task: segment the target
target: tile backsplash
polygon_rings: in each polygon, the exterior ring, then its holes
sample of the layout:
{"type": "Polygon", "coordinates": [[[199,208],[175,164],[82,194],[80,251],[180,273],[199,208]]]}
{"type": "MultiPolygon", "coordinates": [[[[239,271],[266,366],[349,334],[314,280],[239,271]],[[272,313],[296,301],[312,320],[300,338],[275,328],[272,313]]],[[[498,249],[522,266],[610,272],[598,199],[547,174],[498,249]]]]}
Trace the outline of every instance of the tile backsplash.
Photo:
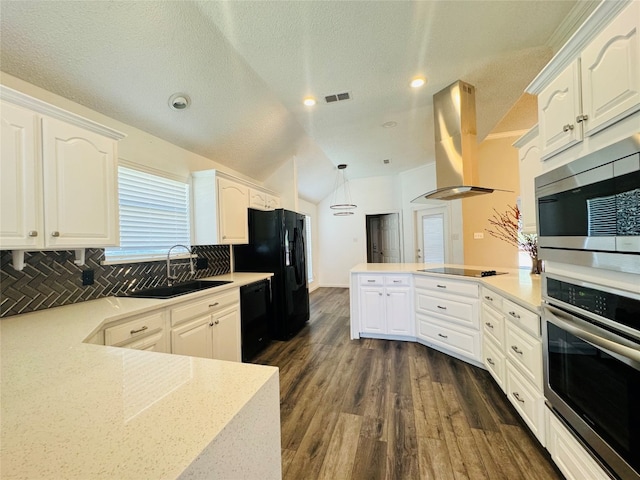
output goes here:
{"type": "MultiPolygon", "coordinates": [[[[75,255],[73,251],[56,251],[30,252],[25,254],[25,268],[21,271],[17,271],[12,268],[12,251],[2,251],[0,266],[0,317],[4,317],[123,293],[129,290],[157,286],[166,283],[166,263],[160,261],[102,266],[100,262],[104,259],[104,251],[100,249],[86,249],[85,265],[79,266],[74,263],[75,255]],[[82,272],[89,269],[94,271],[94,285],[82,286],[82,272]]],[[[188,266],[178,266],[175,270],[179,281],[230,273],[230,247],[225,245],[193,247],[199,258],[206,259],[208,264],[206,268],[196,270],[195,276],[191,277],[188,266]]],[[[172,265],[181,265],[187,261],[183,259],[172,261],[172,265]]]]}

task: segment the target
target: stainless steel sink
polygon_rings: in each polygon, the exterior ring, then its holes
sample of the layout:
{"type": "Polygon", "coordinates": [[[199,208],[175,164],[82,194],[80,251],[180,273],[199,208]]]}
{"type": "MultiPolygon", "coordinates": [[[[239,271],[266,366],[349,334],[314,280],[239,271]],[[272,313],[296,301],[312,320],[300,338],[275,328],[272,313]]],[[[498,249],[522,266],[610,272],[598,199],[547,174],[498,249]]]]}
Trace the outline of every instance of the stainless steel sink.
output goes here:
{"type": "Polygon", "coordinates": [[[171,298],[201,290],[212,288],[232,283],[231,281],[196,280],[168,286],[163,286],[139,290],[126,293],[122,295],[126,297],[149,298],[166,299],[171,298]]]}

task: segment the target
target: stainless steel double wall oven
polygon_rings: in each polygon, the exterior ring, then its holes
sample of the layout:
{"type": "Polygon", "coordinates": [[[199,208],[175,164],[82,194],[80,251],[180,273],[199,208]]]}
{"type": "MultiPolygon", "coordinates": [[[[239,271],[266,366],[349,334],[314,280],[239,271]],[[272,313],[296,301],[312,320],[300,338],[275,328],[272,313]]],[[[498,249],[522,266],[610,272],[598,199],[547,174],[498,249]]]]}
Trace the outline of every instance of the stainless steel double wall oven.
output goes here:
{"type": "Polygon", "coordinates": [[[547,404],[614,477],[640,480],[640,157],[639,134],[614,146],[578,160],[536,178],[536,192],[540,257],[558,263],[580,265],[580,279],[548,272],[543,275],[544,390],[547,404]],[[625,281],[616,282],[616,274],[625,281]]]}

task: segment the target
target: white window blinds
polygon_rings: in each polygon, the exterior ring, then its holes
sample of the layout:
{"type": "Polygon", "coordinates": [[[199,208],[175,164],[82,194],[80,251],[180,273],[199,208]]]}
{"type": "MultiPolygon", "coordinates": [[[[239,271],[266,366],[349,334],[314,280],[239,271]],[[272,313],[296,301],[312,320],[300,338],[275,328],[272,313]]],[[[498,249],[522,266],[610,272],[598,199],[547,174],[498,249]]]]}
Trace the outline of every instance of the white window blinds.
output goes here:
{"type": "Polygon", "coordinates": [[[118,172],[120,223],[120,247],[104,249],[106,262],[116,262],[122,260],[160,259],[165,257],[170,247],[177,244],[190,245],[189,185],[175,180],[120,166],[118,172]]]}

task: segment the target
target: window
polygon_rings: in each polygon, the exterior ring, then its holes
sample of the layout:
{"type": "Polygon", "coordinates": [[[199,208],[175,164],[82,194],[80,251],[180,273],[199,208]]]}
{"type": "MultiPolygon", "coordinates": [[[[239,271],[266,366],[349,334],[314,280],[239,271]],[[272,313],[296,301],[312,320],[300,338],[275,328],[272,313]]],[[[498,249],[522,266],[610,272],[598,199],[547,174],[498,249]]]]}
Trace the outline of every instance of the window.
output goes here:
{"type": "Polygon", "coordinates": [[[189,184],[126,167],[120,166],[118,172],[120,224],[120,247],[105,248],[105,262],[135,261],[164,259],[170,247],[177,244],[182,244],[190,247],[190,235],[189,184]]]}
{"type": "Polygon", "coordinates": [[[312,221],[310,216],[305,215],[305,228],[306,246],[305,244],[306,252],[307,273],[307,277],[308,283],[313,282],[313,275],[312,252],[312,221]]]}

